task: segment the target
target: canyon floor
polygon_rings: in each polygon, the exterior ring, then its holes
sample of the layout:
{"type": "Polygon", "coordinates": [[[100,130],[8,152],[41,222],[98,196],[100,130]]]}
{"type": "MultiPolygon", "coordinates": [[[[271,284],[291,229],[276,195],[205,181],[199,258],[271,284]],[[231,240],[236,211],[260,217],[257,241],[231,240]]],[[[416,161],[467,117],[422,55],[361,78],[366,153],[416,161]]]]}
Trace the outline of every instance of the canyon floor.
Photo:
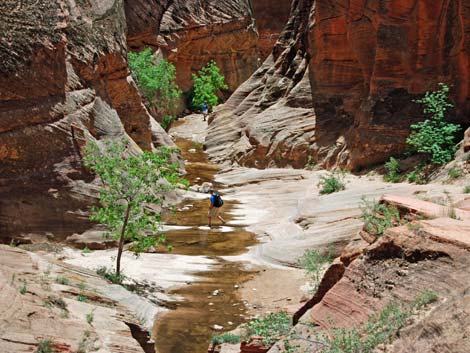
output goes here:
{"type": "Polygon", "coordinates": [[[60,352],[77,351],[79,344],[96,347],[101,352],[139,351],[141,347],[131,337],[137,337],[147,352],[151,352],[153,343],[137,328],[139,324],[151,332],[159,353],[205,352],[212,334],[233,329],[253,317],[281,310],[295,313],[309,297],[309,285],[304,273],[297,265],[298,258],[309,248],[328,249],[338,255],[351,240],[356,239],[362,226],[360,205],[362,197],[378,199],[385,194],[409,196],[422,200],[459,205],[469,203],[462,191],[465,180],[446,180],[426,185],[402,183],[393,184],[383,182],[382,177],[372,173],[360,176],[345,174],[346,190],[328,195],[320,195],[318,183],[325,170],[275,169],[257,169],[211,164],[203,151],[207,123],[203,121],[201,115],[190,115],[178,121],[169,133],[182,150],[192,190],[180,192],[181,201],[176,219],[168,218],[165,227],[168,240],[175,247],[172,252],[145,253],[136,258],[128,252],[123,255],[124,273],[143,288],[140,296],[115,285],[111,285],[93,273],[96,268],[103,265],[111,267],[115,250],[98,250],[88,253],[61,246],[53,249],[36,244],[21,250],[2,246],[1,267],[2,289],[0,299],[6,307],[13,297],[13,305],[0,316],[3,332],[0,338],[0,351],[26,352],[40,341],[50,339],[60,352]],[[222,211],[228,222],[209,230],[207,226],[208,195],[197,191],[204,182],[213,182],[226,202],[222,211]],[[64,298],[68,314],[57,304],[56,298],[64,298]],[[70,328],[61,333],[59,327],[76,327],[81,328],[75,332],[70,328]],[[59,284],[58,277],[67,277],[67,284],[59,284]],[[21,293],[22,283],[28,283],[25,293],[21,293]],[[91,312],[96,320],[87,324],[91,312]]]}

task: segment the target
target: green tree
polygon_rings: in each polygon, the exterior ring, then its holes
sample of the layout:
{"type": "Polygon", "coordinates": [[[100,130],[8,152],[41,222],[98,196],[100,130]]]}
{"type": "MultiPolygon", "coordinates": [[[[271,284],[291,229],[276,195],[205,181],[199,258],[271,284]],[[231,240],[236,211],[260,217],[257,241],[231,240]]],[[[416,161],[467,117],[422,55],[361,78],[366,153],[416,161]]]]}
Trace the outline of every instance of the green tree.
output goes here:
{"type": "Polygon", "coordinates": [[[109,233],[119,240],[118,251],[116,262],[116,274],[120,276],[120,262],[125,240],[134,242],[133,251],[137,254],[154,245],[165,242],[165,237],[159,232],[161,224],[161,212],[155,209],[161,210],[164,204],[166,194],[175,188],[178,183],[186,183],[179,176],[177,171],[178,163],[169,163],[173,149],[161,146],[155,153],[145,152],[135,155],[130,153],[125,142],[114,142],[106,141],[101,148],[94,141],[88,144],[84,158],[85,164],[100,177],[103,186],[100,192],[100,205],[92,208],[91,220],[107,225],[109,233]]]}
{"type": "Polygon", "coordinates": [[[192,105],[194,109],[200,109],[204,102],[206,101],[209,106],[216,106],[218,103],[218,97],[215,93],[221,89],[227,89],[228,87],[225,82],[224,77],[220,72],[219,68],[213,60],[212,60],[196,74],[192,74],[192,79],[194,83],[194,95],[192,99],[192,105]]]}
{"type": "Polygon", "coordinates": [[[129,52],[129,66],[136,80],[140,90],[148,102],[148,106],[156,108],[157,112],[163,119],[162,126],[166,129],[174,118],[179,104],[179,100],[182,93],[175,81],[176,77],[176,70],[173,64],[165,60],[157,58],[152,52],[150,47],[138,53],[129,52]]]}
{"type": "Polygon", "coordinates": [[[449,87],[441,82],[438,90],[426,93],[424,97],[416,101],[424,106],[424,113],[430,115],[430,118],[416,124],[411,125],[412,132],[406,141],[414,151],[428,155],[431,162],[437,165],[441,165],[451,161],[456,150],[455,135],[460,129],[459,125],[444,121],[446,111],[453,106],[448,100],[449,87]]]}

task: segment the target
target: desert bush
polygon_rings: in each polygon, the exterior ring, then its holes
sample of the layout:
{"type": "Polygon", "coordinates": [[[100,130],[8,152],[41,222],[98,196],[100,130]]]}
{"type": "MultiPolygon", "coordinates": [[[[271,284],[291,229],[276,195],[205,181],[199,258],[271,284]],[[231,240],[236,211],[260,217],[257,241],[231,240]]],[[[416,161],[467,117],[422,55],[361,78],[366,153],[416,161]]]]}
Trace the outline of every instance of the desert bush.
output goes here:
{"type": "Polygon", "coordinates": [[[305,270],[310,281],[313,287],[312,291],[315,292],[317,291],[321,278],[325,264],[330,263],[334,258],[329,254],[324,254],[320,253],[317,249],[310,249],[305,252],[298,262],[300,266],[305,270]]]}
{"type": "Polygon", "coordinates": [[[240,342],[241,341],[241,337],[240,336],[229,333],[224,333],[222,334],[213,336],[211,339],[212,344],[217,345],[223,344],[224,343],[235,344],[240,342]]]}
{"type": "Polygon", "coordinates": [[[385,168],[387,169],[387,173],[384,177],[384,180],[388,182],[396,183],[400,181],[401,179],[400,168],[399,161],[393,157],[390,157],[389,161],[385,164],[385,168]]]}
{"type": "Polygon", "coordinates": [[[344,174],[340,172],[332,172],[334,173],[329,173],[328,175],[320,177],[319,185],[321,189],[320,190],[320,194],[330,194],[336,192],[341,191],[345,189],[344,176],[344,174]]]}
{"type": "Polygon", "coordinates": [[[288,333],[292,326],[291,319],[287,312],[282,311],[284,312],[272,313],[262,318],[255,319],[246,324],[246,333],[247,337],[256,336],[261,337],[265,345],[270,346],[283,335],[288,333]]]}
{"type": "Polygon", "coordinates": [[[360,209],[361,207],[361,218],[364,222],[364,229],[369,233],[376,236],[382,236],[386,229],[390,228],[399,224],[400,220],[400,215],[396,207],[390,205],[386,205],[378,202],[374,200],[367,200],[364,196],[361,200],[360,209]]]}

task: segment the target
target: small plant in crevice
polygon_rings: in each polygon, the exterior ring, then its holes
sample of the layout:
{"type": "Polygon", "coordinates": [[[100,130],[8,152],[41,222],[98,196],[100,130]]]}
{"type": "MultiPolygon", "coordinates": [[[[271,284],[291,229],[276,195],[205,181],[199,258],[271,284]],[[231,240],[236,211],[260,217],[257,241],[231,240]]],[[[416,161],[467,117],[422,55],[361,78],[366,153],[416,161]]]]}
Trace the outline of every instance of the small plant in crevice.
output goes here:
{"type": "Polygon", "coordinates": [[[58,276],[57,278],[56,276],[56,283],[64,285],[69,285],[69,279],[66,277],[62,276],[58,276]]]}
{"type": "Polygon", "coordinates": [[[448,175],[450,179],[456,179],[460,177],[461,175],[461,171],[459,169],[451,168],[448,171],[448,175]]]}
{"type": "Polygon", "coordinates": [[[387,170],[387,174],[383,177],[386,182],[398,183],[401,179],[401,173],[399,161],[393,157],[390,157],[389,161],[385,163],[385,167],[387,170]]]}
{"type": "Polygon", "coordinates": [[[36,353],[55,353],[55,351],[53,348],[52,342],[50,339],[47,339],[39,341],[36,353]]]}
{"type": "Polygon", "coordinates": [[[224,343],[235,344],[240,343],[241,339],[241,337],[237,335],[230,333],[224,333],[222,334],[213,336],[211,339],[211,343],[214,345],[219,345],[224,343]]]}
{"type": "Polygon", "coordinates": [[[380,203],[374,200],[369,200],[363,197],[360,204],[361,212],[361,218],[364,222],[364,229],[370,234],[379,237],[389,228],[396,226],[400,224],[400,215],[398,209],[393,206],[380,203]]]}
{"type": "Polygon", "coordinates": [[[27,292],[27,285],[26,281],[21,282],[23,283],[19,289],[19,293],[23,295],[25,295],[27,292]]]}
{"type": "Polygon", "coordinates": [[[421,165],[417,165],[411,172],[406,175],[408,182],[412,183],[421,184],[425,184],[426,182],[426,177],[424,172],[423,171],[423,166],[421,165]]]}
{"type": "Polygon", "coordinates": [[[91,253],[92,251],[92,250],[85,246],[85,248],[83,248],[82,253],[87,254],[91,253]]]}
{"type": "Polygon", "coordinates": [[[109,269],[105,266],[100,266],[96,271],[97,274],[102,277],[114,284],[122,284],[126,277],[123,273],[119,273],[119,274],[113,269],[109,269]]]}
{"type": "Polygon", "coordinates": [[[470,193],[470,185],[466,185],[463,189],[463,193],[467,194],[470,193]]]}
{"type": "Polygon", "coordinates": [[[93,324],[94,318],[94,313],[93,311],[91,312],[86,314],[86,319],[87,323],[91,326],[93,324]]]}
{"type": "Polygon", "coordinates": [[[313,170],[315,168],[316,164],[316,163],[311,155],[310,154],[307,158],[307,161],[304,167],[304,169],[309,170],[313,170]]]}
{"type": "Polygon", "coordinates": [[[264,317],[255,319],[247,323],[246,328],[246,338],[257,336],[261,337],[264,345],[269,346],[273,344],[282,336],[287,334],[292,327],[291,318],[287,312],[283,311],[283,312],[269,314],[264,317]]]}
{"type": "Polygon", "coordinates": [[[329,254],[322,254],[319,250],[315,249],[311,249],[304,252],[304,253],[298,262],[300,266],[305,270],[308,277],[312,286],[312,291],[314,294],[317,290],[321,280],[324,271],[325,265],[329,263],[333,260],[333,256],[329,254]]]}
{"type": "Polygon", "coordinates": [[[344,172],[332,172],[327,175],[321,176],[318,185],[321,189],[320,190],[320,194],[330,194],[336,192],[341,191],[345,189],[344,172]]]}

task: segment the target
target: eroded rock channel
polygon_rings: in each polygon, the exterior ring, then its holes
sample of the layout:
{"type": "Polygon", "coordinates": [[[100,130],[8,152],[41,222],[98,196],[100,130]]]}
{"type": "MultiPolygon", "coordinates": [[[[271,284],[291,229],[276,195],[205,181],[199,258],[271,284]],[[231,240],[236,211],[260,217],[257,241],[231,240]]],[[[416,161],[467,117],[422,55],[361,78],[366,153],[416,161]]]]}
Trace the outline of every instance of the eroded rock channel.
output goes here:
{"type": "MultiPolygon", "coordinates": [[[[167,241],[173,246],[172,253],[190,256],[207,256],[214,261],[209,270],[195,273],[196,281],[169,292],[182,300],[174,303],[175,309],[159,316],[156,321],[155,330],[157,353],[173,353],[188,352],[199,353],[206,352],[211,338],[215,330],[230,330],[245,321],[246,309],[238,290],[240,284],[251,278],[251,273],[243,269],[242,263],[223,261],[220,256],[238,255],[246,252],[247,248],[256,243],[255,235],[245,230],[230,212],[237,206],[235,201],[226,201],[223,208],[223,215],[228,225],[217,225],[211,229],[207,225],[208,198],[201,200],[187,200],[183,202],[176,218],[170,218],[168,223],[175,228],[166,232],[167,241]]],[[[214,177],[218,169],[215,165],[209,163],[201,145],[197,142],[181,138],[176,138],[176,143],[181,150],[186,161],[187,179],[193,184],[214,183],[214,177]]],[[[217,190],[223,186],[216,183],[217,190]]]]}

